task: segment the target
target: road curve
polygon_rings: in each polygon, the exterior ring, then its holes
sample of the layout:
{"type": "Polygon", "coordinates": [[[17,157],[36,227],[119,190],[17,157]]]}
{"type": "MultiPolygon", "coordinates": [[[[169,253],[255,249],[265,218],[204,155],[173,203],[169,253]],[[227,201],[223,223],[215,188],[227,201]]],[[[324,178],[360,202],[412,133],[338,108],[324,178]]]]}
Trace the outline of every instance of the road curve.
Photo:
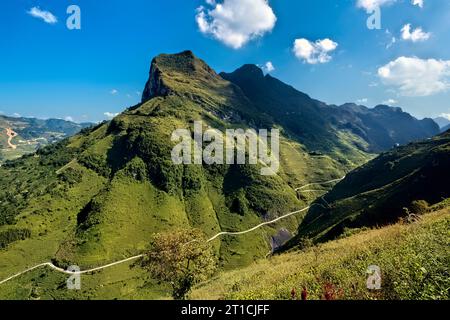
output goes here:
{"type": "Polygon", "coordinates": [[[6,132],[8,137],[8,141],[7,142],[10,148],[15,149],[18,147],[12,143],[12,139],[18,135],[16,132],[15,132],[10,128],[6,128],[6,132]]]}
{"type": "MultiPolygon", "coordinates": [[[[144,256],[144,254],[142,254],[131,257],[98,267],[86,270],[80,271],[71,271],[65,270],[56,266],[50,262],[45,262],[29,268],[23,271],[5,279],[0,281],[0,285],[29,272],[38,268],[47,266],[54,270],[65,274],[72,275],[83,274],[90,273],[108,268],[117,265],[130,261],[138,259],[144,256]]],[[[210,242],[222,236],[227,235],[236,236],[245,234],[256,230],[264,226],[268,225],[273,224],[290,216],[309,210],[312,206],[316,206],[316,205],[324,207],[322,204],[313,204],[302,209],[288,213],[269,221],[260,224],[247,230],[238,232],[221,232],[208,239],[207,242],[210,242]]],[[[299,188],[295,189],[297,191],[302,189],[305,187],[317,184],[325,184],[334,182],[342,180],[344,178],[318,183],[312,183],[299,188]]],[[[308,189],[303,191],[309,191],[308,189]]]]}
{"type": "Polygon", "coordinates": [[[335,179],[323,182],[311,183],[308,184],[301,187],[295,189],[295,191],[298,191],[310,186],[316,185],[327,184],[342,181],[347,176],[343,176],[342,178],[335,179]]]}

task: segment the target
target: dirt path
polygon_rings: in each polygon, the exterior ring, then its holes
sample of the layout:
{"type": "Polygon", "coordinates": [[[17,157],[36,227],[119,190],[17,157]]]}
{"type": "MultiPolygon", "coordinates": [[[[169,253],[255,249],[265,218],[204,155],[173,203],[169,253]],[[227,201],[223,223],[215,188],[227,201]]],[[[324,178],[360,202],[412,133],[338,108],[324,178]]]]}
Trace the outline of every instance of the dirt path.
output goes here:
{"type": "Polygon", "coordinates": [[[12,143],[12,139],[18,135],[16,132],[15,132],[10,128],[6,128],[6,132],[8,137],[8,141],[7,142],[10,148],[15,149],[18,147],[12,143]]]}

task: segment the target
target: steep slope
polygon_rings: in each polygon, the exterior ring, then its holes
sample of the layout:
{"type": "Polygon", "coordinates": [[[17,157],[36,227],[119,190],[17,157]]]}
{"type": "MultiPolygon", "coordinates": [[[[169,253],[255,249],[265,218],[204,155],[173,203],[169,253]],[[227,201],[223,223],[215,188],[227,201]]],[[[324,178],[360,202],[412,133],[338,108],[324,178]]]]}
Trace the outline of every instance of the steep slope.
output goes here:
{"type": "Polygon", "coordinates": [[[441,129],[442,132],[446,132],[446,131],[450,130],[450,124],[442,128],[441,129]]]}
{"type": "Polygon", "coordinates": [[[316,150],[322,152],[331,152],[331,150],[343,150],[345,155],[351,157],[355,152],[354,147],[361,150],[378,153],[389,149],[399,144],[401,145],[413,141],[431,137],[439,133],[439,127],[430,119],[418,120],[398,108],[380,105],[372,109],[354,104],[346,104],[340,107],[329,105],[314,99],[290,86],[269,75],[264,75],[261,69],[254,65],[246,65],[231,73],[221,73],[222,77],[238,85],[252,101],[260,112],[264,112],[272,117],[286,128],[288,132],[301,141],[311,150],[316,150]],[[350,147],[348,144],[346,140],[350,140],[350,147]]]}
{"type": "Polygon", "coordinates": [[[191,298],[200,300],[209,299],[292,300],[291,292],[294,287],[297,293],[296,299],[300,301],[303,288],[308,292],[307,300],[433,300],[446,300],[450,299],[448,269],[450,258],[450,235],[448,231],[450,227],[450,208],[424,215],[422,220],[409,224],[397,224],[378,229],[362,231],[351,236],[295,251],[274,256],[241,269],[222,273],[210,281],[199,286],[191,293],[191,298]],[[367,290],[368,267],[375,264],[381,271],[381,290],[367,290]]]}
{"type": "Polygon", "coordinates": [[[82,130],[93,125],[90,123],[76,123],[59,119],[47,119],[45,120],[33,118],[15,117],[9,117],[0,115],[0,163],[6,160],[10,160],[15,159],[25,154],[35,152],[39,147],[60,141],[65,138],[72,136],[82,130]],[[13,139],[9,140],[9,129],[16,134],[13,139]]]}
{"type": "MultiPolygon", "coordinates": [[[[18,234],[24,229],[31,231],[31,238],[8,243],[6,250],[0,251],[0,275],[4,276],[32,263],[52,260],[61,267],[73,263],[83,267],[96,266],[141,252],[146,248],[150,234],[178,227],[196,226],[210,236],[222,231],[234,231],[245,230],[286,213],[303,208],[307,204],[297,199],[294,188],[313,180],[329,180],[340,176],[350,169],[329,158],[317,160],[304,151],[304,147],[283,136],[281,142],[282,168],[277,176],[260,176],[260,165],[174,165],[171,159],[171,151],[175,143],[170,140],[174,129],[192,129],[194,121],[203,120],[203,124],[222,130],[229,128],[271,128],[272,124],[264,115],[260,116],[252,104],[237,86],[223,79],[189,51],[174,55],[160,55],[152,61],[149,80],[143,95],[143,103],[127,110],[110,122],[104,123],[55,145],[41,149],[37,153],[7,164],[0,168],[0,225],[0,233],[12,230],[18,234]],[[307,170],[314,164],[318,164],[314,170],[307,170]]],[[[267,254],[272,239],[281,229],[293,232],[303,216],[295,214],[277,224],[237,237],[219,237],[215,244],[222,266],[229,268],[248,263],[267,254]]]]}
{"type": "Polygon", "coordinates": [[[395,222],[406,214],[404,209],[409,207],[414,200],[425,200],[431,205],[450,197],[450,188],[448,184],[450,173],[448,169],[450,165],[450,131],[434,138],[400,147],[383,154],[361,167],[351,172],[327,194],[317,202],[321,206],[314,206],[308,213],[299,228],[297,237],[289,245],[294,245],[303,237],[307,237],[322,240],[333,238],[343,233],[345,228],[358,228],[366,226],[372,226],[395,222]]]}

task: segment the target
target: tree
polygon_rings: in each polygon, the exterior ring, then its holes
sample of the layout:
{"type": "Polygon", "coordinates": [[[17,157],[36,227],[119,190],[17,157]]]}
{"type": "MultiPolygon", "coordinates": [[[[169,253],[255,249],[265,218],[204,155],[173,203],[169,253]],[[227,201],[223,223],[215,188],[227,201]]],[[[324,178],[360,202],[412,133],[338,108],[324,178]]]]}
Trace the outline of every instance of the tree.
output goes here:
{"type": "Polygon", "coordinates": [[[167,282],[171,285],[173,298],[177,300],[184,300],[190,292],[193,285],[206,280],[214,273],[217,263],[216,257],[211,246],[207,241],[203,233],[196,229],[182,229],[178,230],[156,234],[151,238],[150,249],[145,255],[143,259],[143,266],[148,269],[152,277],[163,282],[167,282]]]}

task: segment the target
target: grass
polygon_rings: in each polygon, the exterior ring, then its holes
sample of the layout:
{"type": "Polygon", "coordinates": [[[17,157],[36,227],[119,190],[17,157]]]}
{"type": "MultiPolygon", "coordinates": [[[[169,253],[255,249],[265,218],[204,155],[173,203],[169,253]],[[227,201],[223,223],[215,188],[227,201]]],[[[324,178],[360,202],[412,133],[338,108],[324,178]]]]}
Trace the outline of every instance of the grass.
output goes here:
{"type": "Polygon", "coordinates": [[[197,287],[191,295],[191,299],[290,299],[293,287],[300,293],[303,287],[307,288],[310,299],[323,299],[324,287],[334,288],[335,297],[341,299],[449,299],[450,278],[448,276],[448,267],[450,263],[450,252],[448,248],[450,244],[450,209],[445,209],[427,215],[420,221],[410,225],[397,224],[383,228],[364,231],[347,238],[333,241],[301,251],[287,253],[257,262],[246,268],[223,273],[208,282],[197,287]],[[366,270],[371,265],[378,265],[382,272],[382,289],[378,291],[369,291],[366,286],[367,275],[366,270]]]}

